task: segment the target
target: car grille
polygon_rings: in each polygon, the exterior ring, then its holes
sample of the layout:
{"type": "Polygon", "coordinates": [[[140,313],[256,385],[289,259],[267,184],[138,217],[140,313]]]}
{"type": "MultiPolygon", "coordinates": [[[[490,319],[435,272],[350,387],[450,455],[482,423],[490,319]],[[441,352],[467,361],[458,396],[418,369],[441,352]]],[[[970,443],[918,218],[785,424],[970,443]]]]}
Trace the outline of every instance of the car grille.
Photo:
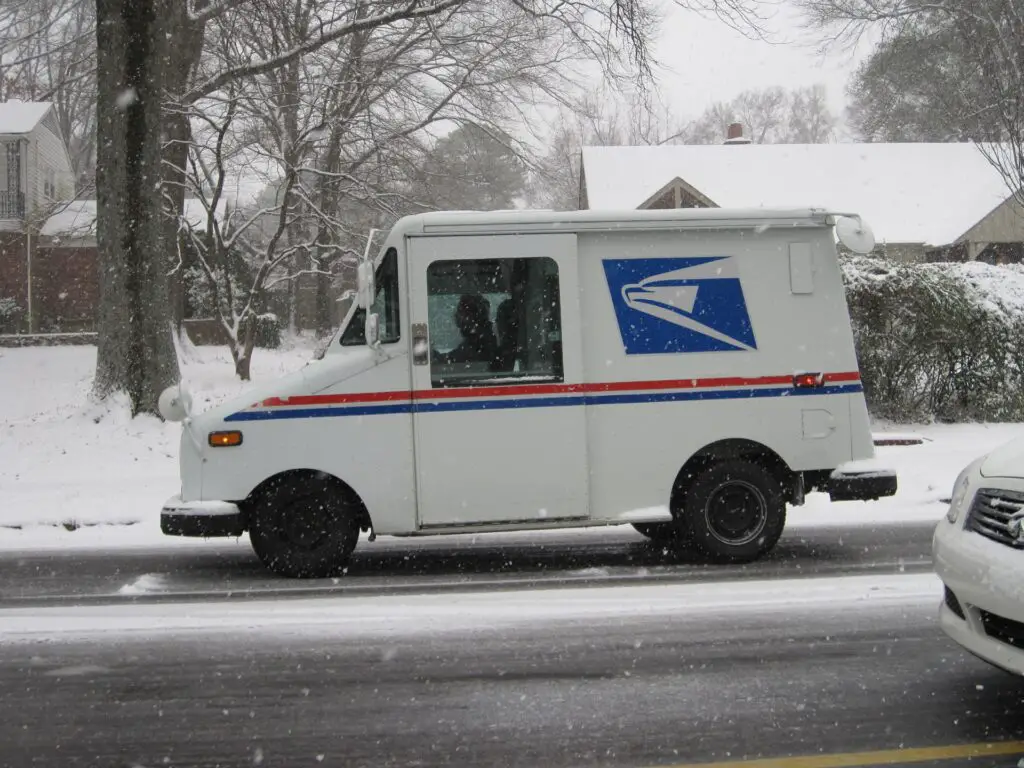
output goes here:
{"type": "Polygon", "coordinates": [[[976,494],[970,510],[967,525],[968,529],[999,543],[1019,549],[1024,549],[1024,541],[1010,533],[1010,524],[1015,515],[1024,512],[1024,493],[1003,490],[981,489],[976,494]]]}
{"type": "Polygon", "coordinates": [[[981,610],[980,615],[985,632],[990,637],[1017,648],[1024,649],[1024,623],[1015,621],[981,610]]]}

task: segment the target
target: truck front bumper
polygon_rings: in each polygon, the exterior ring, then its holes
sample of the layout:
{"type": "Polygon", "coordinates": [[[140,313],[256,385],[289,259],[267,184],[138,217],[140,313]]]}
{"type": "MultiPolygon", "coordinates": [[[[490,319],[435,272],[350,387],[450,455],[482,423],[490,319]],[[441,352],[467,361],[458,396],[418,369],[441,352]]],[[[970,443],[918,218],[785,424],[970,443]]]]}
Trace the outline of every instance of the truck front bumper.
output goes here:
{"type": "Polygon", "coordinates": [[[165,503],[161,512],[161,529],[164,534],[189,537],[236,537],[242,535],[246,530],[244,514],[237,504],[223,501],[182,501],[180,496],[174,496],[165,503]]]}
{"type": "Polygon", "coordinates": [[[832,501],[867,501],[895,495],[898,487],[896,471],[890,470],[866,470],[862,471],[848,470],[836,470],[830,476],[827,483],[826,489],[832,501]]]}

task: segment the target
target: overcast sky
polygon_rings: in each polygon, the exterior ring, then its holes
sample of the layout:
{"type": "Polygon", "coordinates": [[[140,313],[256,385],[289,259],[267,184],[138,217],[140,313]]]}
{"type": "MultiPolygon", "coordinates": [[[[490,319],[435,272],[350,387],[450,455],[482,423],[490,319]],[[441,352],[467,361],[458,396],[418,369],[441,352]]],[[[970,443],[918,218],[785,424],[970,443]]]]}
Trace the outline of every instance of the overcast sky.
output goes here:
{"type": "Polygon", "coordinates": [[[662,31],[656,54],[664,69],[659,76],[662,98],[680,118],[694,118],[713,101],[727,100],[749,87],[757,89],[778,85],[788,88],[820,83],[826,86],[830,104],[837,116],[841,116],[847,101],[845,91],[848,79],[858,63],[870,50],[870,43],[864,43],[854,51],[834,49],[823,54],[818,51],[814,40],[800,27],[798,16],[790,8],[782,7],[769,24],[772,42],[748,39],[721,21],[681,9],[669,0],[665,3],[662,31]]]}

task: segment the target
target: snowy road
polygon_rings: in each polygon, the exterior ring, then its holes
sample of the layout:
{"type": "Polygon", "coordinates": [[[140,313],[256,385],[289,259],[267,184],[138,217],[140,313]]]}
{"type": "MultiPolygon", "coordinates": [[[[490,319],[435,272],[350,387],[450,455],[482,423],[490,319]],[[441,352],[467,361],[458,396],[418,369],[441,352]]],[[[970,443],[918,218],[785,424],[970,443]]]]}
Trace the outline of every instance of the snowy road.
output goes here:
{"type": "Polygon", "coordinates": [[[268,577],[243,540],[161,548],[0,553],[0,766],[190,766],[656,766],[736,768],[737,761],[776,759],[750,768],[824,768],[910,764],[931,768],[1014,768],[1024,756],[1024,683],[965,655],[941,634],[935,618],[941,588],[930,564],[931,523],[793,528],[770,559],[738,569],[675,563],[627,528],[362,542],[349,576],[334,582],[295,582],[268,577]]]}
{"type": "Polygon", "coordinates": [[[962,757],[996,742],[1003,752],[972,761],[949,759],[917,762],[924,766],[1015,766],[1024,753],[1024,735],[1024,683],[961,654],[936,628],[937,579],[921,573],[532,591],[260,601],[5,609],[0,615],[0,764],[7,766],[477,766],[674,765],[807,755],[803,768],[906,763],[907,757],[962,757]]]}
{"type": "Polygon", "coordinates": [[[43,604],[132,599],[139,600],[265,596],[273,594],[369,594],[432,590],[518,588],[535,585],[556,586],[583,582],[609,584],[662,583],[732,578],[771,578],[818,575],[919,572],[930,570],[933,523],[905,523],[896,525],[817,527],[796,527],[788,531],[770,557],[750,566],[725,568],[677,562],[626,526],[603,529],[401,539],[382,537],[373,542],[361,541],[348,576],[338,580],[296,582],[279,579],[268,574],[252,553],[247,540],[173,542],[176,546],[164,549],[22,552],[0,552],[0,604],[43,604]]]}

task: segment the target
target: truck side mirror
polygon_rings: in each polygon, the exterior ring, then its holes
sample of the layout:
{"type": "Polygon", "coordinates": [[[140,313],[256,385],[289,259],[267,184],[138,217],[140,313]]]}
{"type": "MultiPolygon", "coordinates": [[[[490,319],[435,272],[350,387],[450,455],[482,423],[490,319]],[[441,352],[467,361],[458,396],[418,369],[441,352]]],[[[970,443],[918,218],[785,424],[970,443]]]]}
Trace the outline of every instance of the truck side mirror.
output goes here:
{"type": "Polygon", "coordinates": [[[373,262],[368,259],[360,262],[357,275],[357,300],[359,308],[367,310],[371,307],[374,301],[376,292],[375,287],[374,267],[373,262]]]}
{"type": "Polygon", "coordinates": [[[846,216],[838,216],[835,221],[835,232],[840,243],[853,253],[866,255],[872,252],[876,244],[874,235],[870,227],[860,217],[846,216]]]}
{"type": "Polygon", "coordinates": [[[161,416],[168,422],[178,422],[183,421],[190,416],[192,403],[191,394],[183,387],[174,385],[165,389],[158,398],[158,410],[161,416]]]}

